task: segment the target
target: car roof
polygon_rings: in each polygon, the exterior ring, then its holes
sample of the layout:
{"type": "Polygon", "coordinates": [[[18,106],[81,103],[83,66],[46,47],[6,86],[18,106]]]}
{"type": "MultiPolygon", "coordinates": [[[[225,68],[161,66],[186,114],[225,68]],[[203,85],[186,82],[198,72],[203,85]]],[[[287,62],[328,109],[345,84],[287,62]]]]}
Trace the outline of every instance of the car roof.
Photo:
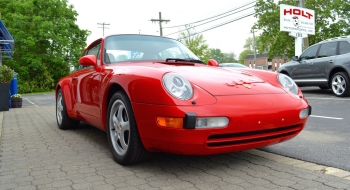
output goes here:
{"type": "Polygon", "coordinates": [[[339,36],[341,37],[330,38],[322,41],[316,44],[320,44],[334,41],[346,41],[350,42],[350,36],[339,36]]]}

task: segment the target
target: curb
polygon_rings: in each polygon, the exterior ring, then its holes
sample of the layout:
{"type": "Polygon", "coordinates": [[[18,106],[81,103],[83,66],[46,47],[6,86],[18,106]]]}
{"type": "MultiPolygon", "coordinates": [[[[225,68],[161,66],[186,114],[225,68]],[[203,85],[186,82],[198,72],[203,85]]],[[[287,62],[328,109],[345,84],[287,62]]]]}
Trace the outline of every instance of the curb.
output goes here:
{"type": "Polygon", "coordinates": [[[340,169],[326,166],[317,164],[288,157],[279,155],[277,154],[267,152],[255,149],[251,150],[246,151],[253,155],[265,158],[274,161],[282,163],[296,167],[301,168],[312,171],[321,173],[326,175],[330,175],[347,180],[350,180],[350,172],[345,170],[340,169]]]}

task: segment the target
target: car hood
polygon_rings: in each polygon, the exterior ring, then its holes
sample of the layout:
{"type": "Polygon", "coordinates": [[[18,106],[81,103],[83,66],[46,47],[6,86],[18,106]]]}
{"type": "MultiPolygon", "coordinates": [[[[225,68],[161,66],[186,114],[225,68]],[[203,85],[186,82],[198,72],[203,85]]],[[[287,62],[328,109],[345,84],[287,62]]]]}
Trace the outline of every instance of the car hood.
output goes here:
{"type": "MultiPolygon", "coordinates": [[[[226,95],[259,94],[272,94],[287,93],[280,86],[272,85],[266,81],[259,77],[245,70],[229,70],[217,67],[201,66],[175,66],[170,65],[166,66],[157,67],[167,72],[175,72],[180,74],[185,77],[193,84],[199,86],[207,91],[213,95],[226,95]]],[[[154,64],[155,67],[159,64],[154,64]]]]}

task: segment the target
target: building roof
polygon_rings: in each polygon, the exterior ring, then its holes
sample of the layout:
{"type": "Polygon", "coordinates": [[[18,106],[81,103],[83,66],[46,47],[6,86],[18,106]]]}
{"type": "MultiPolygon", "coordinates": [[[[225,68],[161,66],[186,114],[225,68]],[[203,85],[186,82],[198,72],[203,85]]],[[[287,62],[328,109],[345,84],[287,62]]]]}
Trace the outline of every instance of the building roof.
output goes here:
{"type": "Polygon", "coordinates": [[[8,57],[11,57],[14,46],[14,40],[13,38],[2,21],[1,19],[0,21],[0,53],[5,52],[8,57]]]}
{"type": "MultiPolygon", "coordinates": [[[[268,57],[268,53],[265,53],[261,54],[256,54],[256,58],[267,58],[268,57]]],[[[245,59],[254,59],[254,54],[248,54],[245,59]]],[[[274,58],[281,58],[281,56],[274,56],[274,58]]],[[[287,58],[284,54],[282,57],[283,58],[287,58]]]]}

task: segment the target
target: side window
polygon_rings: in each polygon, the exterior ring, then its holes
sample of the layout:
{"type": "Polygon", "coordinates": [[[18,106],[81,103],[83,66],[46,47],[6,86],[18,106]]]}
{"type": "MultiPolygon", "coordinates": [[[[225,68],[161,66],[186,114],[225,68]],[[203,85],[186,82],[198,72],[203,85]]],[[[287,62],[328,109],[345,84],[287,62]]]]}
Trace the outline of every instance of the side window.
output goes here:
{"type": "Polygon", "coordinates": [[[341,41],[339,44],[339,53],[340,55],[349,53],[350,51],[350,46],[349,42],[347,42],[341,41]]]}
{"type": "Polygon", "coordinates": [[[319,47],[319,45],[314,45],[316,46],[313,46],[309,48],[304,52],[301,54],[300,59],[301,60],[305,60],[314,59],[316,58],[316,54],[319,47]]]}
{"type": "Polygon", "coordinates": [[[336,52],[337,42],[329,42],[331,43],[326,43],[321,45],[318,55],[318,58],[327,57],[336,55],[336,52]]]}
{"type": "Polygon", "coordinates": [[[100,65],[100,53],[99,49],[100,51],[100,45],[102,44],[98,43],[100,44],[97,44],[91,48],[86,52],[86,55],[95,55],[97,58],[97,63],[99,67],[100,65]]]}

